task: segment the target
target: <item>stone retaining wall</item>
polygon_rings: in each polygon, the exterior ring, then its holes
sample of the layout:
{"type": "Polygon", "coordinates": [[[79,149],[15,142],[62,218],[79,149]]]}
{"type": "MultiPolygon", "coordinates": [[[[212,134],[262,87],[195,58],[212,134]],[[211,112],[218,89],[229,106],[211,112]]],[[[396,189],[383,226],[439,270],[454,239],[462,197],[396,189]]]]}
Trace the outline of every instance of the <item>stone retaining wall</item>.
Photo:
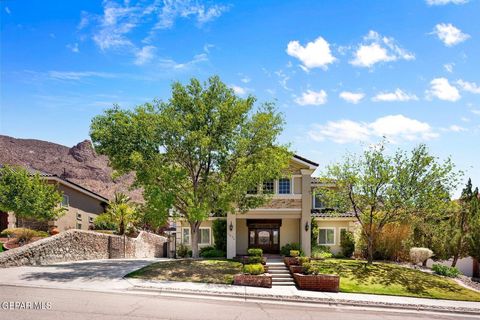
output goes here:
{"type": "Polygon", "coordinates": [[[44,265],[59,262],[100,259],[121,258],[150,258],[163,256],[163,245],[167,238],[142,231],[137,238],[131,238],[114,235],[103,234],[91,231],[76,230],[72,229],[51,237],[39,240],[21,247],[0,253],[0,268],[7,267],[30,265],[44,265]]]}

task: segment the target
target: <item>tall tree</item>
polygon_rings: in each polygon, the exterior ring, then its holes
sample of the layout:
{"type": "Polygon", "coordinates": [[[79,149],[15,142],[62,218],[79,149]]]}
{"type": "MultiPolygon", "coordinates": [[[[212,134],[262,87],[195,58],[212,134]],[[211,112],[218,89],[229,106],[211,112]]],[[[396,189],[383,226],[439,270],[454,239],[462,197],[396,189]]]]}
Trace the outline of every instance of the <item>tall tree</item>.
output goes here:
{"type": "Polygon", "coordinates": [[[247,192],[264,181],[280,177],[288,166],[291,155],[286,145],[277,144],[277,139],[283,128],[283,119],[269,102],[254,110],[255,97],[250,96],[244,99],[238,97],[217,77],[211,77],[205,84],[193,78],[187,86],[177,82],[172,85],[172,96],[168,102],[155,101],[138,107],[133,111],[123,110],[117,106],[94,118],[91,127],[91,136],[97,150],[101,153],[108,155],[113,167],[121,172],[135,171],[137,184],[143,187],[147,206],[154,210],[155,219],[165,221],[169,216],[170,209],[190,224],[192,235],[192,257],[198,257],[199,226],[214,212],[243,212],[266,201],[266,195],[248,196],[247,192]]]}
{"type": "Polygon", "coordinates": [[[50,184],[38,174],[32,174],[23,168],[19,167],[4,166],[0,168],[0,210],[7,212],[14,212],[18,222],[26,218],[34,219],[44,221],[55,220],[64,213],[65,209],[59,206],[62,201],[62,194],[59,192],[54,184],[50,184]]]}
{"type": "Polygon", "coordinates": [[[425,145],[419,145],[409,155],[406,151],[397,150],[392,156],[385,151],[385,141],[365,150],[361,156],[347,155],[342,162],[329,166],[324,179],[330,181],[334,180],[336,188],[320,188],[327,205],[340,211],[353,211],[357,220],[361,226],[363,236],[366,242],[368,263],[372,263],[375,250],[375,243],[379,235],[387,224],[404,221],[414,216],[430,215],[441,211],[449,201],[450,193],[456,184],[456,175],[453,171],[454,166],[449,159],[442,163],[438,162],[436,158],[430,155],[425,145]]]}
{"type": "Polygon", "coordinates": [[[480,214],[479,209],[478,188],[474,189],[470,178],[460,196],[458,209],[453,212],[450,221],[450,230],[448,242],[450,245],[452,257],[452,267],[456,266],[459,259],[468,255],[470,251],[472,251],[474,257],[478,257],[480,253],[476,253],[475,250],[470,250],[469,249],[475,248],[476,240],[478,237],[476,228],[480,214]]]}
{"type": "Polygon", "coordinates": [[[113,200],[109,202],[106,214],[110,215],[111,221],[119,228],[117,230],[120,235],[124,235],[127,228],[134,224],[138,218],[136,209],[132,203],[130,202],[130,198],[125,194],[118,192],[116,192],[113,200]]]}

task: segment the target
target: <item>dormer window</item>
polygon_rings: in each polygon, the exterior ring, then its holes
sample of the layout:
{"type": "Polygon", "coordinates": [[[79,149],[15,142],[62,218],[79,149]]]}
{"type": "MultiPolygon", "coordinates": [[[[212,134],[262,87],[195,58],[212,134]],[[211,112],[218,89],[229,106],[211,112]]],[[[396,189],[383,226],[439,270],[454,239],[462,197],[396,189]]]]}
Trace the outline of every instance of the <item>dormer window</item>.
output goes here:
{"type": "Polygon", "coordinates": [[[287,178],[281,178],[283,179],[279,179],[278,184],[279,189],[278,192],[280,194],[290,194],[291,192],[291,180],[287,178]]]}
{"type": "Polygon", "coordinates": [[[321,209],[325,208],[325,205],[323,201],[323,195],[322,197],[321,193],[314,193],[313,198],[313,208],[316,209],[321,209]]]}

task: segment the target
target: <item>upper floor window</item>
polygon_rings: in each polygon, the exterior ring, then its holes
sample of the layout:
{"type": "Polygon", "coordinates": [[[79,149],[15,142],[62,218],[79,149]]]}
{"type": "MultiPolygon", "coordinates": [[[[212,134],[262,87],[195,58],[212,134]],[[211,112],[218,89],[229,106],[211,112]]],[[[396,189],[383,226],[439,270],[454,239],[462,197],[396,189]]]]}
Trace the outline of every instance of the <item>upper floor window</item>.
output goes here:
{"type": "Polygon", "coordinates": [[[270,181],[265,181],[263,184],[263,189],[262,189],[264,194],[273,194],[274,192],[274,181],[272,180],[268,180],[270,181]]]}
{"type": "Polygon", "coordinates": [[[257,194],[258,192],[258,188],[259,187],[255,186],[251,188],[250,187],[247,191],[247,194],[257,194]]]}
{"type": "Polygon", "coordinates": [[[278,183],[279,189],[278,193],[281,194],[290,194],[291,192],[291,180],[287,178],[282,178],[284,179],[279,179],[279,185],[278,183]]]}
{"type": "Polygon", "coordinates": [[[69,207],[69,196],[64,194],[62,197],[62,199],[61,206],[64,207],[69,207]]]}
{"type": "Polygon", "coordinates": [[[324,204],[322,195],[319,193],[315,193],[313,196],[313,208],[316,209],[320,209],[325,208],[325,204],[324,204]]]}

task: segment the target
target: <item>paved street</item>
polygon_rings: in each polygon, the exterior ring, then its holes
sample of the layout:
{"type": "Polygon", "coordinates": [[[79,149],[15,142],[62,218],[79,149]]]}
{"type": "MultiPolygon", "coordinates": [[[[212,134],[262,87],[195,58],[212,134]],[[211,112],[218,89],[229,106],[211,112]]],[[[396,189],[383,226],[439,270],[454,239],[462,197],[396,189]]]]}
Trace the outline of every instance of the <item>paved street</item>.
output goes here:
{"type": "MultiPolygon", "coordinates": [[[[132,294],[92,292],[76,290],[33,288],[0,286],[0,302],[11,301],[50,302],[52,307],[48,310],[0,310],[0,319],[13,319],[17,320],[28,319],[67,319],[71,320],[82,319],[113,319],[117,320],[128,319],[193,319],[197,320],[206,319],[210,320],[245,319],[251,320],[262,319],[351,319],[357,320],[368,319],[462,319],[466,316],[443,315],[428,313],[413,312],[407,313],[397,313],[385,311],[376,311],[347,308],[327,307],[312,307],[305,305],[280,305],[276,304],[213,300],[205,300],[175,297],[164,297],[153,294],[132,294]]],[[[4,302],[0,306],[5,306],[4,302]]]]}

